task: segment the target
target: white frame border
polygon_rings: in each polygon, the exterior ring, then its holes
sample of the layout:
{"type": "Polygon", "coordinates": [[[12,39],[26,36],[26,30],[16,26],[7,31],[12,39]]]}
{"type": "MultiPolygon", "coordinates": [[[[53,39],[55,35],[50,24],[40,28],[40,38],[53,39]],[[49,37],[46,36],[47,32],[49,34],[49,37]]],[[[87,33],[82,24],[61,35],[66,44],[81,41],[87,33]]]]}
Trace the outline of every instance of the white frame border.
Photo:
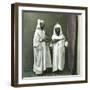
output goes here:
{"type": "Polygon", "coordinates": [[[18,36],[19,34],[18,39],[18,48],[19,46],[18,53],[18,83],[21,84],[30,84],[41,83],[56,82],[61,82],[74,81],[78,81],[85,80],[85,62],[86,64],[85,59],[85,34],[86,36],[85,31],[85,10],[69,9],[64,9],[60,8],[62,9],[58,8],[57,9],[53,8],[49,8],[35,7],[19,6],[18,9],[18,23],[19,21],[18,26],[18,36]],[[79,46],[78,44],[79,51],[77,52],[80,52],[77,59],[81,60],[78,62],[83,64],[81,65],[80,63],[80,73],[79,75],[75,75],[59,76],[52,76],[48,77],[50,76],[45,77],[47,76],[43,77],[45,76],[39,77],[32,77],[22,78],[22,32],[21,34],[22,30],[22,10],[29,10],[38,11],[42,11],[57,12],[72,13],[72,12],[78,14],[76,13],[81,13],[81,16],[80,14],[78,21],[79,19],[79,28],[78,26],[79,30],[79,36],[78,41],[79,39],[79,46]]]}

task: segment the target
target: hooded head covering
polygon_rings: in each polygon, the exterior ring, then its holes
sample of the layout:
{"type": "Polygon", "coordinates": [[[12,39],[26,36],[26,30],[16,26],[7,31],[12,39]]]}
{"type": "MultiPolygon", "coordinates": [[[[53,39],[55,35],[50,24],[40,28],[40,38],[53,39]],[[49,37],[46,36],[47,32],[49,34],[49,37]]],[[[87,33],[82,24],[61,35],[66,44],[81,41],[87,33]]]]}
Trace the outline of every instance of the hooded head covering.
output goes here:
{"type": "MultiPolygon", "coordinates": [[[[41,42],[43,38],[44,40],[45,35],[45,31],[43,30],[41,30],[40,23],[44,23],[44,20],[38,19],[37,18],[37,23],[36,30],[35,31],[33,40],[35,40],[39,39],[41,42]]],[[[33,41],[33,42],[34,42],[35,41],[33,41]]]]}
{"type": "Polygon", "coordinates": [[[53,32],[52,39],[59,38],[63,38],[65,36],[63,34],[61,25],[58,23],[57,22],[54,26],[53,32]],[[59,37],[56,33],[55,30],[56,28],[60,28],[60,32],[59,37]]]}
{"type": "Polygon", "coordinates": [[[36,29],[40,29],[40,23],[44,23],[44,20],[39,19],[38,18],[37,23],[36,29]]]}
{"type": "Polygon", "coordinates": [[[59,37],[62,33],[62,28],[60,24],[58,23],[54,25],[53,34],[56,35],[57,35],[55,31],[56,28],[60,28],[60,32],[59,37]]]}

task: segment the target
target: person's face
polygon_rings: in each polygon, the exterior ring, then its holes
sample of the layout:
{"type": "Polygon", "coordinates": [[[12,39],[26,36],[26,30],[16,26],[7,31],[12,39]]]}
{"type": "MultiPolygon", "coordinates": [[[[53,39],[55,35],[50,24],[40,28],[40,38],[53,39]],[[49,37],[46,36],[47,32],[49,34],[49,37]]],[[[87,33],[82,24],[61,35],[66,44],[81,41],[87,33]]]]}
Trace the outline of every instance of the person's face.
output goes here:
{"type": "Polygon", "coordinates": [[[45,26],[45,24],[44,23],[40,23],[40,28],[43,30],[45,26]]]}
{"type": "Polygon", "coordinates": [[[59,37],[60,32],[60,28],[55,28],[55,32],[59,37]]]}

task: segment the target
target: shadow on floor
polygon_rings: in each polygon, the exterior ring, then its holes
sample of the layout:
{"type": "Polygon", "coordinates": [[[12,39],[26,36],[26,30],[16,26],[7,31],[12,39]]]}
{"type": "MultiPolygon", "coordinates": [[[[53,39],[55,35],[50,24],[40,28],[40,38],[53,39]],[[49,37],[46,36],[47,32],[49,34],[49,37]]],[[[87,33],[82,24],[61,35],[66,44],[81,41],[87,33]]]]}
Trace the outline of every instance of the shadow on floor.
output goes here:
{"type": "Polygon", "coordinates": [[[66,68],[62,71],[60,71],[52,72],[52,68],[49,68],[45,71],[44,71],[42,75],[36,75],[32,70],[28,70],[24,72],[24,77],[30,77],[43,76],[55,76],[68,75],[72,75],[72,74],[68,68],[66,68]]]}

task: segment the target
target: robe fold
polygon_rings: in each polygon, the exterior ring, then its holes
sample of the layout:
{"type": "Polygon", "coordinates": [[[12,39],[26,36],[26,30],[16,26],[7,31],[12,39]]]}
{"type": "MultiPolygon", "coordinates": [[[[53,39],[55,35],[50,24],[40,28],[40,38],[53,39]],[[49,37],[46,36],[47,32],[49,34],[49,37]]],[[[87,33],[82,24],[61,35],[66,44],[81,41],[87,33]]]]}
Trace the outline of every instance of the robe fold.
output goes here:
{"type": "Polygon", "coordinates": [[[36,29],[33,40],[34,56],[34,60],[33,71],[37,74],[42,74],[44,70],[45,72],[46,68],[50,68],[51,66],[51,58],[49,48],[46,43],[47,42],[45,42],[41,40],[45,38],[45,34],[44,30],[36,29]]]}

